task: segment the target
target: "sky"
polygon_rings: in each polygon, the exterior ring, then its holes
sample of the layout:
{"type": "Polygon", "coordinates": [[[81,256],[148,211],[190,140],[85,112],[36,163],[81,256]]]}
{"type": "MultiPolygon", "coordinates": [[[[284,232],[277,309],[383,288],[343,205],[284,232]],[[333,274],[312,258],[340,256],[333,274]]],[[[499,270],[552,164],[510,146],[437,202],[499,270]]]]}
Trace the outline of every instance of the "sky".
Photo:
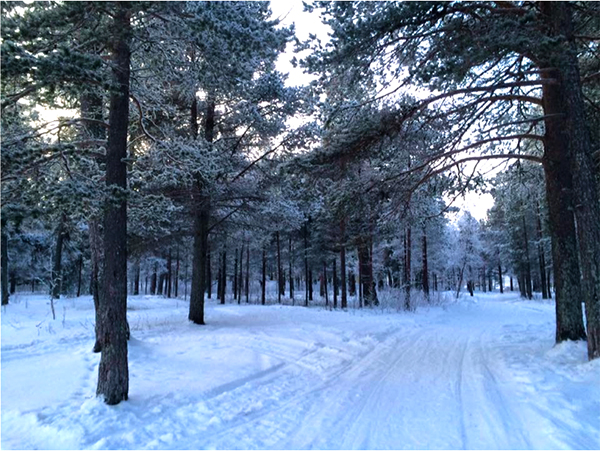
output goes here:
{"type": "MultiPolygon", "coordinates": [[[[305,12],[301,0],[288,0],[284,1],[271,1],[271,9],[274,16],[281,19],[283,25],[295,25],[296,36],[301,40],[307,40],[310,34],[314,34],[324,42],[327,38],[329,27],[321,22],[318,12],[311,13],[305,12]]],[[[481,194],[473,192],[467,192],[464,197],[456,200],[453,205],[469,212],[479,221],[486,217],[488,209],[494,205],[493,197],[489,194],[481,194]]],[[[277,70],[289,74],[287,83],[291,86],[305,85],[313,79],[310,75],[304,74],[301,68],[293,66],[289,61],[294,57],[293,44],[289,44],[287,50],[279,59],[277,63],[277,70]]],[[[480,163],[480,167],[485,165],[480,163]]]]}

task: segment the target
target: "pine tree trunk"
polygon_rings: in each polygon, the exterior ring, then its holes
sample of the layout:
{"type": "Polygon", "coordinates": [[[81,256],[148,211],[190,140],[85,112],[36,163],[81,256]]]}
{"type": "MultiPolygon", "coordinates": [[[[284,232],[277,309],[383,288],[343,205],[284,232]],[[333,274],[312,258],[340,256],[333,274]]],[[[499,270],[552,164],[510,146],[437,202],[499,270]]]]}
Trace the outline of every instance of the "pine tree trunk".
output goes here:
{"type": "Polygon", "coordinates": [[[498,266],[498,273],[499,285],[500,293],[503,294],[504,290],[503,282],[502,267],[501,263],[499,263],[498,266]]]}
{"type": "Polygon", "coordinates": [[[167,297],[171,299],[172,287],[172,250],[170,247],[169,250],[167,261],[167,297]]]}
{"type": "Polygon", "coordinates": [[[337,309],[338,288],[337,272],[336,265],[336,258],[334,258],[333,261],[333,270],[332,268],[333,274],[332,278],[333,280],[333,309],[337,309]]]}
{"type": "Polygon", "coordinates": [[[194,235],[192,262],[192,280],[190,298],[190,307],[188,319],[194,323],[200,325],[204,325],[204,302],[206,270],[205,265],[207,261],[206,257],[209,215],[208,208],[200,205],[194,215],[194,227],[193,231],[194,235]]]}
{"type": "Polygon", "coordinates": [[[7,305],[9,302],[8,277],[8,235],[6,232],[7,222],[5,218],[2,218],[1,223],[1,288],[2,296],[1,305],[7,305]]]}
{"type": "Polygon", "coordinates": [[[411,269],[411,264],[412,260],[411,253],[412,246],[411,233],[411,227],[407,227],[405,238],[405,262],[404,269],[405,267],[404,284],[405,291],[404,310],[411,310],[411,276],[412,278],[411,269]]]}
{"type": "Polygon", "coordinates": [[[205,278],[206,292],[209,300],[210,299],[212,298],[212,287],[211,256],[210,246],[207,241],[207,243],[206,266],[206,273],[205,278]]]}
{"type": "Polygon", "coordinates": [[[179,245],[177,246],[176,259],[175,277],[174,282],[174,295],[176,299],[178,296],[179,276],[180,266],[180,262],[179,245]]]}
{"type": "Polygon", "coordinates": [[[64,240],[66,235],[65,228],[66,215],[63,215],[58,226],[57,231],[56,244],[53,261],[51,295],[53,299],[57,299],[60,297],[62,282],[62,253],[64,240]]]}
{"type": "Polygon", "coordinates": [[[77,292],[76,297],[80,297],[81,293],[82,276],[83,262],[83,256],[84,255],[80,254],[78,260],[78,277],[77,292]]]}
{"type": "Polygon", "coordinates": [[[347,309],[347,293],[346,270],[346,250],[344,245],[342,245],[340,251],[340,259],[341,291],[341,309],[347,309]]]}
{"type": "Polygon", "coordinates": [[[427,301],[429,302],[429,287],[428,264],[428,258],[427,241],[427,237],[425,227],[423,231],[422,242],[422,282],[423,292],[425,296],[427,301]]]}
{"type": "Polygon", "coordinates": [[[542,299],[548,299],[548,292],[546,282],[546,268],[545,255],[543,243],[543,236],[541,218],[541,213],[539,203],[537,205],[537,219],[536,223],[537,227],[538,251],[538,259],[540,274],[542,294],[542,299]]]}
{"type": "Polygon", "coordinates": [[[139,295],[140,291],[140,262],[139,257],[136,261],[135,265],[135,269],[134,286],[133,295],[139,295]]]}
{"type": "Polygon", "coordinates": [[[266,304],[266,250],[263,246],[262,257],[262,269],[261,290],[261,304],[264,305],[266,304]]]}
{"type": "Polygon", "coordinates": [[[294,305],[294,288],[293,265],[293,258],[292,237],[290,233],[289,240],[289,270],[288,268],[289,276],[289,288],[290,298],[292,301],[292,305],[294,305]]]}
{"type": "MultiPolygon", "coordinates": [[[[309,296],[308,300],[311,301],[313,301],[313,274],[312,269],[309,268],[309,278],[308,282],[309,286],[309,296]]],[[[308,307],[308,302],[307,305],[308,307]]]]}
{"type": "Polygon", "coordinates": [[[246,303],[249,303],[249,290],[250,268],[250,253],[249,248],[250,246],[248,242],[246,250],[246,270],[245,289],[245,293],[246,303]]]}
{"type": "Polygon", "coordinates": [[[109,131],[108,136],[106,160],[106,184],[114,199],[110,199],[105,208],[104,219],[104,251],[103,294],[100,299],[101,343],[102,349],[98,377],[97,394],[103,397],[106,404],[113,405],[127,399],[129,386],[127,338],[128,338],[127,311],[127,209],[126,199],[123,192],[127,186],[127,166],[124,160],[127,156],[127,142],[129,107],[130,51],[129,45],[131,29],[130,24],[130,12],[128,3],[117,3],[113,23],[113,61],[112,73],[117,89],[110,95],[109,131]]]}
{"type": "Polygon", "coordinates": [[[375,288],[375,283],[373,278],[372,263],[370,252],[369,244],[366,239],[360,239],[358,247],[359,257],[360,277],[361,283],[360,283],[362,294],[362,302],[364,306],[376,305],[378,304],[377,295],[375,288]]]}
{"type": "Polygon", "coordinates": [[[305,289],[305,306],[309,307],[308,306],[309,300],[309,291],[311,294],[310,298],[312,301],[312,295],[311,278],[309,274],[308,255],[308,221],[304,225],[304,255],[305,277],[306,284],[305,289]]]}
{"type": "Polygon", "coordinates": [[[239,251],[237,247],[235,251],[234,268],[233,289],[233,295],[234,301],[238,299],[238,305],[240,302],[237,295],[238,293],[238,265],[239,251]]]}
{"type": "MultiPolygon", "coordinates": [[[[585,112],[578,64],[577,51],[573,30],[571,6],[568,2],[545,3],[541,1],[540,6],[542,14],[553,35],[567,39],[559,46],[555,46],[555,59],[548,62],[545,74],[558,82],[544,87],[544,110],[546,115],[553,111],[560,114],[545,120],[547,135],[557,138],[559,142],[547,143],[553,146],[561,146],[562,153],[566,156],[573,177],[574,199],[573,203],[577,226],[578,247],[581,264],[581,293],[585,301],[587,330],[588,356],[590,360],[600,356],[600,195],[589,127],[585,112]]],[[[555,271],[555,285],[558,299],[559,274],[555,271]]]]}
{"type": "Polygon", "coordinates": [[[325,299],[325,306],[329,306],[328,290],[327,283],[327,270],[326,263],[327,262],[323,261],[323,272],[322,281],[323,291],[325,299]]]}
{"type": "Polygon", "coordinates": [[[281,297],[284,296],[284,284],[282,274],[281,255],[280,238],[280,234],[278,230],[276,233],[277,259],[277,270],[278,292],[278,303],[281,303],[281,297]]]}
{"type": "Polygon", "coordinates": [[[152,295],[156,295],[157,293],[157,275],[158,265],[156,262],[153,269],[153,273],[151,279],[151,284],[150,291],[152,295]]]}
{"type": "MultiPolygon", "coordinates": [[[[190,307],[188,319],[197,325],[204,325],[204,298],[207,285],[210,286],[211,280],[206,274],[210,267],[210,263],[207,258],[208,252],[208,240],[210,216],[210,200],[202,194],[203,182],[198,178],[193,200],[194,206],[193,250],[192,263],[192,281],[190,297],[190,307]]],[[[204,134],[205,139],[209,144],[213,141],[215,121],[215,99],[209,96],[207,103],[204,134]]],[[[197,99],[194,97],[191,107],[191,130],[193,138],[197,137],[198,132],[197,111],[197,99]]]]}
{"type": "Polygon", "coordinates": [[[221,295],[220,300],[221,298],[221,304],[225,304],[226,300],[227,278],[227,250],[225,246],[222,255],[222,268],[221,270],[222,274],[221,295]]]}

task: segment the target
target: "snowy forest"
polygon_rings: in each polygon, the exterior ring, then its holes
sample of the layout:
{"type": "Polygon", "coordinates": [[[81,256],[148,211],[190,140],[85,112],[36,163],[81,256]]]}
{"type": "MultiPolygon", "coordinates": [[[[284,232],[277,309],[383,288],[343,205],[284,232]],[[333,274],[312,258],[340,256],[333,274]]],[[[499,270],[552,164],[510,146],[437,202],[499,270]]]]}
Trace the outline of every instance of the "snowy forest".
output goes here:
{"type": "Polygon", "coordinates": [[[600,446],[600,171],[600,3],[596,2],[5,2],[1,4],[1,183],[2,447],[6,449],[369,448],[565,448],[594,449],[600,446]]]}

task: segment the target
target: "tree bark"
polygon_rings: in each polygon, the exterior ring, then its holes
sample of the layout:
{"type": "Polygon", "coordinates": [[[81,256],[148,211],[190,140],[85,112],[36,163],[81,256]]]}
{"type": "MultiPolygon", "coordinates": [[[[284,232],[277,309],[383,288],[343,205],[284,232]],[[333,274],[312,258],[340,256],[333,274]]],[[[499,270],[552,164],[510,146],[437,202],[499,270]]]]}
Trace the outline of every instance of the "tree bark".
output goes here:
{"type": "Polygon", "coordinates": [[[428,261],[427,238],[426,231],[423,227],[422,246],[422,282],[423,292],[425,296],[427,301],[429,302],[429,290],[428,261]]]}
{"type": "Polygon", "coordinates": [[[262,255],[262,269],[261,290],[261,304],[264,305],[266,304],[266,250],[263,246],[262,255]]]}
{"type": "Polygon", "coordinates": [[[289,274],[289,288],[290,298],[292,301],[292,305],[294,305],[294,288],[293,265],[293,258],[292,237],[290,233],[289,240],[289,266],[288,270],[289,274]]]}
{"type": "Polygon", "coordinates": [[[235,251],[234,268],[233,289],[233,293],[234,301],[238,299],[238,305],[240,302],[237,295],[238,295],[238,267],[239,251],[237,247],[235,251]]]}
{"type": "Polygon", "coordinates": [[[337,309],[338,288],[337,272],[336,263],[336,259],[334,256],[333,263],[333,270],[332,268],[333,274],[332,278],[333,280],[333,309],[337,309]]]}
{"type": "Polygon", "coordinates": [[[281,303],[281,297],[284,296],[284,284],[282,274],[281,255],[280,238],[280,234],[278,230],[276,233],[277,259],[277,270],[278,292],[278,303],[281,303]]]}
{"type": "Polygon", "coordinates": [[[541,217],[541,213],[539,203],[537,203],[537,218],[536,223],[537,227],[538,253],[538,259],[540,274],[542,294],[542,299],[548,299],[548,294],[546,276],[546,268],[545,255],[543,243],[543,237],[541,217]]]}
{"type": "Polygon", "coordinates": [[[362,290],[362,301],[364,306],[377,305],[378,303],[374,280],[373,278],[372,263],[372,259],[370,253],[370,247],[367,239],[361,238],[358,245],[361,288],[362,290]]]}
{"type": "Polygon", "coordinates": [[[6,305],[9,303],[8,276],[8,235],[6,232],[7,222],[5,218],[2,218],[1,223],[1,290],[2,296],[1,305],[6,305]]]}
{"type": "Polygon", "coordinates": [[[250,253],[249,248],[250,246],[248,242],[246,249],[246,272],[245,287],[245,291],[246,303],[249,303],[249,289],[250,267],[250,253]]]}
{"type": "Polygon", "coordinates": [[[404,269],[405,267],[404,282],[405,295],[404,306],[404,310],[411,310],[411,278],[412,280],[411,267],[412,260],[411,253],[412,248],[411,231],[411,227],[407,227],[405,237],[405,262],[404,269]]]}
{"type": "Polygon", "coordinates": [[[103,397],[106,404],[113,405],[128,399],[129,380],[127,348],[128,328],[126,316],[127,312],[127,215],[125,191],[127,187],[127,166],[124,160],[127,156],[127,139],[129,112],[130,45],[130,11],[128,3],[117,3],[113,23],[113,41],[111,45],[113,53],[113,76],[117,89],[111,93],[106,163],[106,184],[114,199],[110,199],[106,206],[104,216],[104,253],[103,294],[100,300],[101,342],[102,350],[99,368],[97,394],[103,397]]]}
{"type": "Polygon", "coordinates": [[[531,270],[531,265],[529,251],[529,242],[527,230],[527,225],[525,220],[525,216],[523,210],[525,205],[521,204],[521,216],[523,232],[523,256],[524,258],[522,262],[524,266],[523,281],[526,284],[523,291],[528,299],[533,299],[532,287],[531,270]]]}
{"type": "MultiPolygon", "coordinates": [[[[546,116],[551,112],[561,113],[557,116],[546,119],[545,123],[547,132],[553,138],[557,138],[558,142],[545,142],[553,146],[560,146],[563,154],[568,158],[569,168],[573,175],[574,201],[579,258],[581,262],[581,293],[585,301],[586,313],[588,354],[589,360],[600,357],[600,226],[600,194],[590,132],[584,106],[572,20],[571,5],[567,2],[540,3],[541,12],[552,34],[566,41],[555,47],[556,55],[547,63],[544,74],[558,81],[544,88],[544,111],[546,116]]],[[[558,304],[558,284],[559,274],[555,270],[555,283],[558,304]]],[[[579,298],[575,296],[571,302],[579,302],[579,298]]],[[[555,152],[552,152],[551,158],[555,158],[555,152]]]]}
{"type": "MultiPolygon", "coordinates": [[[[309,275],[308,254],[308,220],[304,225],[304,255],[305,277],[305,306],[308,306],[309,300],[309,290],[312,294],[311,280],[309,275]]],[[[312,295],[311,298],[312,301],[312,295]]]]}
{"type": "Polygon", "coordinates": [[[58,299],[60,296],[62,284],[62,255],[63,245],[66,235],[65,227],[66,215],[63,214],[56,232],[57,236],[53,262],[52,276],[51,295],[53,299],[58,299]]]}
{"type": "Polygon", "coordinates": [[[180,262],[179,245],[177,246],[176,257],[176,266],[175,270],[174,289],[174,295],[176,299],[178,296],[179,276],[180,266],[180,262]]]}
{"type": "Polygon", "coordinates": [[[172,250],[170,247],[169,249],[167,261],[167,288],[167,298],[171,298],[172,286],[172,250]]]}
{"type": "Polygon", "coordinates": [[[206,270],[205,265],[207,260],[206,257],[209,214],[208,209],[198,204],[194,217],[193,234],[194,234],[192,264],[192,280],[190,298],[190,306],[188,319],[194,323],[200,325],[204,325],[204,302],[206,270]]]}
{"type": "Polygon", "coordinates": [[[340,268],[341,282],[340,280],[341,286],[341,309],[347,309],[347,294],[346,271],[346,250],[344,245],[342,243],[340,251],[340,268]]]}

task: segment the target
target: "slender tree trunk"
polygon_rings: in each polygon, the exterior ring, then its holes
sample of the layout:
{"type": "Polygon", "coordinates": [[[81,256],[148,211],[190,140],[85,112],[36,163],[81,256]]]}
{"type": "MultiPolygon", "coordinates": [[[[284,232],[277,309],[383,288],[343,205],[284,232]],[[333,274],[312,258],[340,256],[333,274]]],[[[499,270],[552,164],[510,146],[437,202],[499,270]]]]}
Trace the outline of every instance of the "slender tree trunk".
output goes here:
{"type": "Polygon", "coordinates": [[[65,226],[66,216],[63,214],[56,232],[57,236],[53,262],[51,291],[52,298],[57,299],[60,297],[62,282],[62,253],[64,240],[66,236],[65,226]]]}
{"type": "Polygon", "coordinates": [[[429,302],[429,293],[428,258],[427,241],[427,237],[425,227],[423,231],[422,242],[422,282],[423,292],[428,302],[429,302]]]}
{"type": "Polygon", "coordinates": [[[337,309],[338,288],[337,272],[336,265],[336,259],[334,256],[333,263],[333,277],[332,275],[333,283],[333,309],[337,309]]]}
{"type": "Polygon", "coordinates": [[[226,300],[227,280],[227,249],[225,245],[222,255],[222,275],[221,298],[221,304],[225,304],[226,300]]]}
{"type": "Polygon", "coordinates": [[[305,277],[306,282],[305,293],[305,306],[308,306],[309,300],[309,291],[311,295],[310,299],[312,300],[312,292],[311,279],[309,274],[308,255],[308,221],[304,225],[304,255],[305,277]]]}
{"type": "Polygon", "coordinates": [[[504,290],[503,283],[502,266],[500,262],[498,265],[498,277],[499,281],[500,293],[503,294],[504,290]]]}
{"type": "Polygon", "coordinates": [[[158,265],[156,262],[153,269],[153,273],[151,279],[151,284],[150,291],[152,295],[156,295],[157,293],[157,275],[158,265]]]}
{"type": "Polygon", "coordinates": [[[167,297],[171,299],[172,289],[172,272],[173,274],[172,267],[172,250],[170,247],[169,249],[167,261],[167,281],[166,279],[167,285],[167,297]]]}
{"type": "Polygon", "coordinates": [[[178,296],[179,276],[180,266],[180,262],[179,245],[177,245],[176,258],[175,278],[174,281],[174,295],[176,299],[178,296]]]}
{"type": "Polygon", "coordinates": [[[261,291],[261,304],[264,305],[266,304],[266,250],[263,246],[262,257],[262,270],[261,291]]]}
{"type": "Polygon", "coordinates": [[[327,283],[327,270],[326,263],[327,262],[323,261],[323,279],[322,277],[323,283],[323,289],[325,300],[325,306],[329,306],[328,290],[327,283]]]}
{"type": "Polygon", "coordinates": [[[6,219],[2,217],[1,224],[1,285],[2,299],[1,304],[6,306],[9,302],[8,279],[8,235],[6,231],[7,223],[6,219]]]}
{"type": "Polygon", "coordinates": [[[206,292],[209,299],[213,298],[212,297],[212,276],[211,267],[212,269],[211,260],[211,256],[210,245],[207,244],[206,269],[205,282],[206,288],[206,292]]]}
{"type": "Polygon", "coordinates": [[[111,95],[109,121],[110,127],[108,135],[106,162],[106,184],[115,199],[111,199],[105,207],[104,220],[104,253],[103,294],[100,300],[101,342],[102,349],[98,377],[97,394],[102,397],[107,404],[113,405],[127,399],[129,385],[127,340],[129,332],[127,322],[127,203],[123,192],[127,187],[127,166],[124,160],[127,156],[127,142],[129,107],[130,51],[129,45],[131,29],[130,24],[130,11],[128,3],[118,3],[113,21],[113,40],[111,44],[113,52],[113,78],[117,87],[111,95]]]}
{"type": "Polygon", "coordinates": [[[80,297],[81,292],[82,278],[83,260],[83,256],[81,253],[78,258],[78,276],[77,293],[76,297],[80,297]]]}
{"type": "Polygon", "coordinates": [[[521,216],[523,231],[524,262],[525,268],[524,277],[526,298],[533,299],[532,288],[531,269],[531,265],[529,251],[529,242],[527,230],[527,227],[523,210],[524,206],[522,204],[521,216]]]}
{"type": "Polygon", "coordinates": [[[237,295],[238,293],[238,265],[239,251],[237,247],[235,251],[234,268],[233,289],[233,293],[234,301],[238,299],[238,305],[240,302],[237,295]]]}
{"type": "Polygon", "coordinates": [[[289,240],[289,288],[290,298],[292,301],[293,306],[294,304],[294,288],[293,265],[293,254],[292,237],[290,233],[289,240]]]}
{"type": "Polygon", "coordinates": [[[542,294],[543,299],[548,299],[548,294],[546,282],[546,268],[545,255],[543,243],[543,236],[541,218],[541,213],[539,203],[537,203],[537,219],[536,223],[537,227],[538,253],[538,259],[540,274],[542,294]]]}
{"type": "Polygon", "coordinates": [[[281,297],[284,296],[284,285],[282,273],[281,257],[280,236],[279,230],[276,233],[277,258],[277,269],[278,291],[278,303],[281,303],[281,297]]]}
{"type": "Polygon", "coordinates": [[[411,265],[412,261],[411,252],[412,248],[411,231],[411,227],[407,227],[406,231],[405,240],[405,282],[404,280],[405,295],[404,310],[411,310],[411,292],[410,294],[412,277],[411,270],[411,265]]]}
{"type": "Polygon", "coordinates": [[[309,268],[309,278],[308,282],[309,286],[309,296],[308,300],[311,301],[313,301],[313,274],[312,269],[309,268]]]}
{"type": "Polygon", "coordinates": [[[250,246],[248,242],[246,249],[246,274],[245,287],[245,291],[246,303],[249,303],[249,291],[250,269],[250,253],[249,248],[250,246]]]}
{"type": "Polygon", "coordinates": [[[359,249],[358,251],[357,249],[358,259],[358,286],[359,304],[359,308],[362,308],[364,304],[363,301],[363,275],[362,273],[363,269],[362,254],[359,249]]]}
{"type": "Polygon", "coordinates": [[[133,294],[135,295],[139,295],[140,291],[140,274],[141,270],[140,266],[140,262],[139,257],[136,261],[135,266],[134,287],[133,294]]]}
{"type": "Polygon", "coordinates": [[[346,271],[346,250],[344,245],[342,245],[340,251],[340,264],[341,286],[341,309],[347,309],[347,294],[346,271]]]}

